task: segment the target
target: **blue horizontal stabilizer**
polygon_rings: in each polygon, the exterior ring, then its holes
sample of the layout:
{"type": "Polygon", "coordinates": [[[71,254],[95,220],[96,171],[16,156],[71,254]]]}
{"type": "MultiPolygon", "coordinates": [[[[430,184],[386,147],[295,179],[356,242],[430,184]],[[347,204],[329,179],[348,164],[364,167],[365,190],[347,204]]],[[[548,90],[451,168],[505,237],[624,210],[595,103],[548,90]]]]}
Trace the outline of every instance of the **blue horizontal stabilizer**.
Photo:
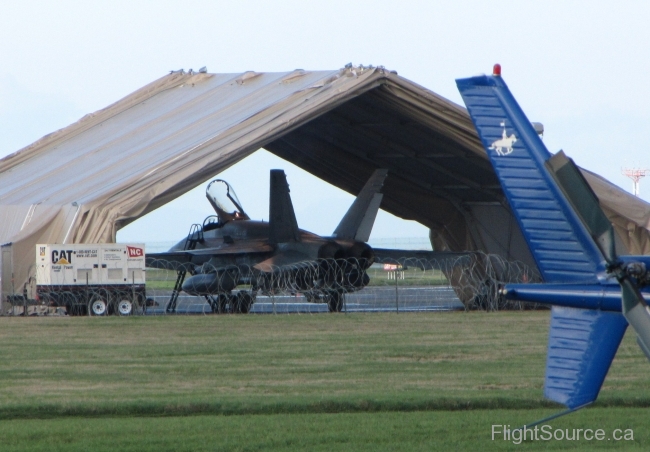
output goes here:
{"type": "Polygon", "coordinates": [[[500,76],[480,76],[457,80],[457,85],[507,198],[545,282],[570,283],[598,283],[597,271],[604,268],[602,254],[548,170],[544,164],[551,156],[500,76]]]}
{"type": "Polygon", "coordinates": [[[628,324],[623,315],[617,312],[606,312],[598,310],[580,309],[554,306],[552,309],[544,392],[545,397],[562,404],[571,409],[577,408],[593,402],[597,397],[606,375],[624,334],[628,324]]]}

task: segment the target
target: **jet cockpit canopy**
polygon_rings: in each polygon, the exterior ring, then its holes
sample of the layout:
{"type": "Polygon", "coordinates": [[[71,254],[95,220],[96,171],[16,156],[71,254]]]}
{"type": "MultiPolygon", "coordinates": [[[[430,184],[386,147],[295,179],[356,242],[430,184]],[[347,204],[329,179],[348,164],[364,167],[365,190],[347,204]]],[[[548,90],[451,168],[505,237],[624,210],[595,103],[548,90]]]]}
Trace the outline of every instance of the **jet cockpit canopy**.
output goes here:
{"type": "Polygon", "coordinates": [[[224,224],[229,221],[244,220],[250,219],[243,209],[232,187],[225,181],[220,179],[216,179],[209,183],[206,190],[206,197],[215,210],[219,219],[219,224],[224,224]]]}

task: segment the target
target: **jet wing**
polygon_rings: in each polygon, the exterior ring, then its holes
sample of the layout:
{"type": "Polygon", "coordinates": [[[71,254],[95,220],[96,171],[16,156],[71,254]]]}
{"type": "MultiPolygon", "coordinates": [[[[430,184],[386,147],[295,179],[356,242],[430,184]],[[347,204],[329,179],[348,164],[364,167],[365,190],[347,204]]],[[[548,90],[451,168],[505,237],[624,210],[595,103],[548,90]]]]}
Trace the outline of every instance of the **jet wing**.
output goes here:
{"type": "Polygon", "coordinates": [[[571,409],[578,408],[594,401],[597,396],[628,325],[623,315],[617,312],[608,312],[596,310],[569,308],[554,306],[552,309],[544,390],[545,397],[562,404],[571,409]]]}
{"type": "Polygon", "coordinates": [[[230,244],[225,243],[216,247],[206,248],[184,251],[184,252],[194,256],[225,255],[267,253],[273,251],[275,248],[266,241],[243,241],[230,244]]]}
{"type": "Polygon", "coordinates": [[[468,252],[442,252],[415,250],[406,250],[392,249],[372,248],[375,255],[375,262],[379,263],[394,264],[398,264],[409,267],[415,267],[424,270],[436,269],[441,270],[461,264],[466,264],[470,262],[471,258],[474,253],[468,252]]]}
{"type": "Polygon", "coordinates": [[[545,163],[551,156],[500,76],[479,76],[466,79],[457,79],[457,85],[507,198],[545,282],[570,283],[597,283],[597,269],[604,269],[603,256],[550,172],[545,168],[545,163]]]}
{"type": "Polygon", "coordinates": [[[174,265],[190,263],[195,256],[197,257],[251,254],[262,254],[272,252],[275,248],[265,241],[250,241],[235,242],[231,244],[224,243],[216,247],[158,253],[147,253],[146,257],[147,265],[156,268],[174,268],[174,265]]]}

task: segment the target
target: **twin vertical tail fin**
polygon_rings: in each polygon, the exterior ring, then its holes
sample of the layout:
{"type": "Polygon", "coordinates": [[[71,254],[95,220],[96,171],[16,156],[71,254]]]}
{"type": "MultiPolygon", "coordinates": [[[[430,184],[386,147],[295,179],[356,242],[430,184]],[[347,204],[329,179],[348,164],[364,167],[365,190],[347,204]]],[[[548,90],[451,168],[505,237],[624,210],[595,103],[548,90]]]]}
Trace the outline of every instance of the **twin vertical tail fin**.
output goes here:
{"type": "Polygon", "coordinates": [[[269,214],[269,242],[272,244],[301,241],[296,218],[290,195],[289,187],[284,170],[275,169],[270,171],[270,191],[269,214]]]}
{"type": "MultiPolygon", "coordinates": [[[[340,239],[367,242],[369,238],[383,196],[380,192],[388,172],[386,169],[377,169],[367,182],[335,230],[333,236],[340,239]]],[[[273,244],[295,241],[300,241],[300,235],[295,214],[290,196],[290,192],[284,171],[275,169],[270,171],[269,242],[273,244]]]]}
{"type": "Polygon", "coordinates": [[[334,238],[345,240],[354,240],[364,242],[368,242],[383,196],[380,192],[388,172],[388,169],[376,169],[361,191],[333,233],[334,238]]]}

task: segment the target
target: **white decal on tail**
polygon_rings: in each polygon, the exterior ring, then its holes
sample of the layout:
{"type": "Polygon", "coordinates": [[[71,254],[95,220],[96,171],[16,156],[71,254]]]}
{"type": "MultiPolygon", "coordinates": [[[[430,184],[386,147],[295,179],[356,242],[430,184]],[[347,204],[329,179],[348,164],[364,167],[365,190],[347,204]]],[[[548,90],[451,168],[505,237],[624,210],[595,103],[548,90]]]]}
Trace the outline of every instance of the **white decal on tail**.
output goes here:
{"type": "Polygon", "coordinates": [[[505,156],[513,152],[513,144],[518,141],[514,134],[514,133],[508,137],[506,131],[505,122],[501,122],[500,124],[503,128],[502,138],[493,142],[489,149],[496,151],[497,155],[505,156]]]}

